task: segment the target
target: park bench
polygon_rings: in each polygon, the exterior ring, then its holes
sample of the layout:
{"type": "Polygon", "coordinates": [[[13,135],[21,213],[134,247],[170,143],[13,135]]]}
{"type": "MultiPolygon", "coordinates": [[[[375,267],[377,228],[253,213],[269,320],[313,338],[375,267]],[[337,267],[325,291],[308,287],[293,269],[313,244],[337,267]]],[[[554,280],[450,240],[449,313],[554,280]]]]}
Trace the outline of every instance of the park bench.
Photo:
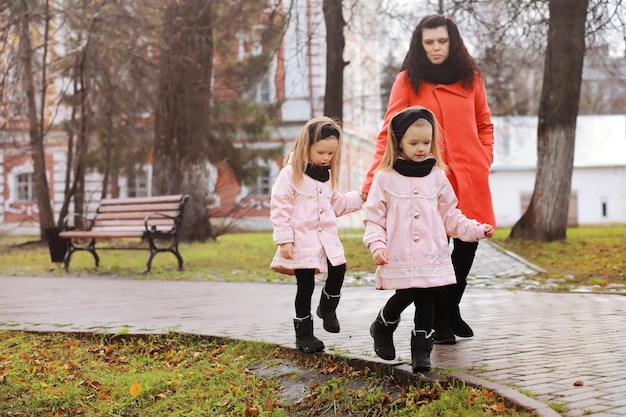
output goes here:
{"type": "Polygon", "coordinates": [[[147,241],[149,247],[142,246],[98,247],[98,249],[114,249],[118,250],[133,249],[149,249],[149,254],[146,273],[150,273],[152,260],[157,253],[164,252],[170,252],[177,258],[179,269],[183,269],[183,260],[178,248],[179,238],[178,234],[180,224],[183,218],[184,207],[189,197],[185,195],[170,195],[164,196],[114,199],[102,199],[94,218],[88,218],[71,214],[66,217],[62,228],[58,236],[66,242],[67,246],[63,261],[67,271],[73,253],[77,251],[88,251],[94,257],[97,268],[100,260],[96,250],[96,242],[102,240],[113,240],[133,238],[140,238],[142,242],[147,241]]]}

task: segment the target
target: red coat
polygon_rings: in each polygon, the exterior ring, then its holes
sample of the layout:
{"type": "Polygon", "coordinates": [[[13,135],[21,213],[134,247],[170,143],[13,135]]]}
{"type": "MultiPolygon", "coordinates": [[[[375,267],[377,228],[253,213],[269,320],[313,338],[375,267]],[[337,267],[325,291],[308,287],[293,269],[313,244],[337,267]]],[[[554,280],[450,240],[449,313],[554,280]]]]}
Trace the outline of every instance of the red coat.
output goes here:
{"type": "Polygon", "coordinates": [[[496,226],[489,183],[490,167],[493,161],[494,129],[482,79],[478,76],[473,89],[466,89],[458,82],[452,85],[436,84],[425,82],[421,84],[419,95],[414,92],[406,73],[403,71],[398,74],[392,88],[382,128],[377,138],[373,162],[362,188],[362,192],[369,192],[373,176],[373,171],[379,164],[387,144],[387,126],[392,116],[407,107],[419,105],[433,111],[440,126],[440,148],[442,157],[448,168],[447,175],[459,201],[458,207],[467,217],[496,226]]]}

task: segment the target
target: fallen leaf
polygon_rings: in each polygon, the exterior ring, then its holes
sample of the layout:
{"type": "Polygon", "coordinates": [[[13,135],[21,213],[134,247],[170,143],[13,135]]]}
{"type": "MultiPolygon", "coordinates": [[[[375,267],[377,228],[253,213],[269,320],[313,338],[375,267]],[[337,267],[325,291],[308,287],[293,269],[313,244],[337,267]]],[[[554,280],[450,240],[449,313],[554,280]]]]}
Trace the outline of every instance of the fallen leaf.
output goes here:
{"type": "Polygon", "coordinates": [[[503,412],[506,410],[506,406],[503,404],[494,404],[489,407],[489,409],[493,411],[502,413],[503,412]]]}
{"type": "Polygon", "coordinates": [[[139,383],[135,382],[130,388],[130,393],[133,397],[139,394],[139,393],[142,389],[142,388],[139,383]]]}
{"type": "Polygon", "coordinates": [[[575,381],[573,385],[576,386],[583,386],[584,384],[585,383],[581,380],[576,380],[578,381],[575,381]]]}

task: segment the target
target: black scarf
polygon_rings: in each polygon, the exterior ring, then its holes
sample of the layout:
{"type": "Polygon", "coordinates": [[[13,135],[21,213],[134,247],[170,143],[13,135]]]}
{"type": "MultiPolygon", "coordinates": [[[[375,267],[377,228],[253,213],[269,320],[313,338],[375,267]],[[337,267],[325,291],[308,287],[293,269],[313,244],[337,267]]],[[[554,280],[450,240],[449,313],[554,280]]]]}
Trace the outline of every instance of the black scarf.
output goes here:
{"type": "Polygon", "coordinates": [[[330,178],[329,169],[331,168],[328,166],[322,166],[309,163],[308,162],[305,170],[305,174],[314,179],[321,182],[327,182],[330,178]]]}
{"type": "Polygon", "coordinates": [[[436,84],[443,84],[448,85],[453,84],[460,80],[460,76],[457,70],[448,58],[447,60],[440,64],[436,65],[427,60],[424,66],[423,79],[424,81],[436,84]]]}
{"type": "Polygon", "coordinates": [[[424,177],[428,175],[431,171],[436,162],[436,158],[428,158],[420,162],[415,162],[410,160],[402,159],[397,159],[394,163],[393,168],[400,174],[404,176],[411,177],[424,177]]]}

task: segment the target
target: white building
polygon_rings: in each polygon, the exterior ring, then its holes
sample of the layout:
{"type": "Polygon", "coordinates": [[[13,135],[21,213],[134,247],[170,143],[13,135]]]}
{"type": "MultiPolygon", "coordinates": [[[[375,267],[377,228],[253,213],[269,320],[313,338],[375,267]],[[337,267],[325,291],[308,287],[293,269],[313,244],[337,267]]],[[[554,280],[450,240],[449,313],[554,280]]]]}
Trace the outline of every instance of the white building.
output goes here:
{"type": "MultiPolygon", "coordinates": [[[[572,196],[570,200],[570,224],[586,225],[626,223],[626,115],[582,115],[578,117],[575,144],[574,167],[572,179],[572,196]]],[[[510,227],[520,218],[528,204],[534,188],[537,159],[537,116],[525,116],[521,117],[494,117],[495,133],[494,160],[491,176],[491,186],[497,222],[499,227],[510,227]]]]}

